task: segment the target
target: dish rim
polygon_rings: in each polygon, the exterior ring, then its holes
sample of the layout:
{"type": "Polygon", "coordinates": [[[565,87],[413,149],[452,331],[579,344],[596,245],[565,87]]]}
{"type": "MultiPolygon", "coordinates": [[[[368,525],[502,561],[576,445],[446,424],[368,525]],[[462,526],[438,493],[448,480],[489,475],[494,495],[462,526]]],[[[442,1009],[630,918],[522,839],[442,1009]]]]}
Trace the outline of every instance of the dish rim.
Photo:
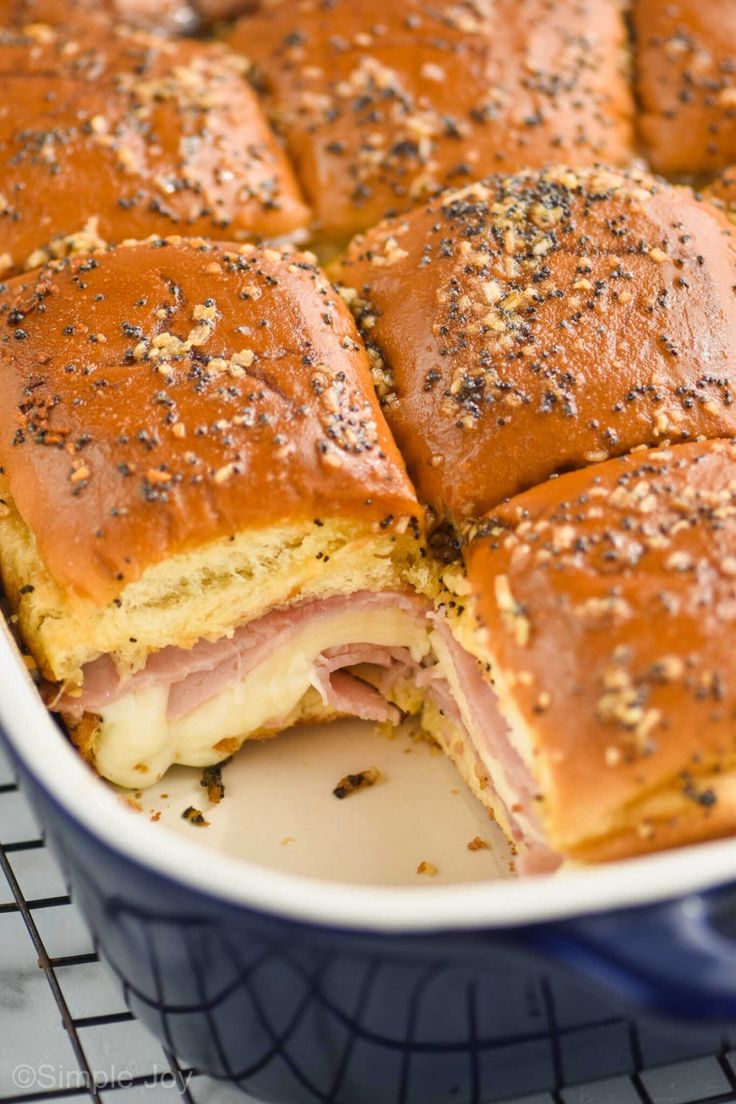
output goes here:
{"type": "Polygon", "coordinates": [[[5,619],[0,617],[0,688],[0,729],[19,762],[65,814],[98,840],[130,861],[213,900],[287,920],[328,928],[381,934],[486,931],[534,925],[620,909],[653,905],[736,882],[736,841],[729,838],[589,868],[569,869],[559,874],[441,886],[394,887],[356,885],[276,871],[222,853],[180,835],[163,825],[154,827],[128,809],[89,768],[53,722],[18,651],[5,619]]]}

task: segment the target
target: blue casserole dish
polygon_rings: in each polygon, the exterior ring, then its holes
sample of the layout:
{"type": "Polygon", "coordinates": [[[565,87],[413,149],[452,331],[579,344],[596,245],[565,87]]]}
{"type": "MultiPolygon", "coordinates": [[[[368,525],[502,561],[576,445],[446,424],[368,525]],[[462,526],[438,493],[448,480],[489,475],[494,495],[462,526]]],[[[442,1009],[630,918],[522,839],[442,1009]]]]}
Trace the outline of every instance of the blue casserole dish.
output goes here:
{"type": "Polygon", "coordinates": [[[717,1048],[736,1017],[736,842],[725,841],[547,878],[414,888],[352,886],[288,875],[234,859],[132,815],[78,758],[44,707],[7,631],[0,636],[0,728],[6,745],[97,944],[123,985],[131,1009],[177,1057],[216,1077],[229,1079],[259,1098],[284,1104],[478,1104],[565,1086],[717,1048]]]}

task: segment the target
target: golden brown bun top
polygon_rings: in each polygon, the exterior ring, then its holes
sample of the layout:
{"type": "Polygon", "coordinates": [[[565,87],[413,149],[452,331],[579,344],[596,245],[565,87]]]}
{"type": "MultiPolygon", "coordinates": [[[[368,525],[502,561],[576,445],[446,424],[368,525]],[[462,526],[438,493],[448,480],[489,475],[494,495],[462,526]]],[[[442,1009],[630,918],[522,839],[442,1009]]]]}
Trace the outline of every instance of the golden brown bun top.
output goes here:
{"type": "Polygon", "coordinates": [[[41,557],[57,582],[102,604],[138,577],[147,566],[236,531],[334,515],[387,528],[418,509],[405,470],[374,397],[365,355],[350,313],[307,254],[248,246],[213,245],[194,239],[159,239],[67,259],[7,284],[0,319],[0,460],[21,515],[36,537],[41,557]]]}
{"type": "MultiPolygon", "coordinates": [[[[31,24],[19,32],[0,31],[0,67],[3,87],[0,115],[0,273],[41,264],[34,252],[55,238],[77,235],[87,227],[81,243],[89,245],[157,234],[176,233],[236,238],[281,235],[302,225],[307,218],[290,169],[244,77],[242,60],[222,47],[129,31],[93,28],[77,33],[31,24]]],[[[63,254],[68,246],[59,241],[51,245],[51,256],[63,254]]]]}
{"type": "Polygon", "coordinates": [[[44,23],[73,27],[88,26],[90,20],[99,25],[119,20],[150,29],[172,33],[189,31],[196,23],[196,5],[185,0],[0,0],[0,24],[6,26],[29,23],[44,23]]]}
{"type": "Polygon", "coordinates": [[[636,70],[641,113],[639,117],[641,135],[648,159],[657,171],[672,175],[695,175],[714,171],[736,161],[736,4],[731,0],[634,0],[633,15],[637,41],[636,70]]]}
{"type": "Polygon", "coordinates": [[[198,0],[197,9],[201,19],[205,21],[212,21],[233,18],[258,7],[258,0],[198,0]]]}
{"type": "MultiPolygon", "coordinates": [[[[692,823],[682,822],[676,843],[709,832],[702,822],[711,802],[708,783],[700,777],[735,765],[736,680],[732,644],[736,629],[736,445],[721,440],[638,453],[552,480],[500,507],[488,525],[492,535],[477,540],[467,550],[468,570],[481,620],[487,626],[497,672],[512,689],[516,706],[530,728],[554,843],[566,850],[608,830],[619,813],[629,828],[637,810],[627,814],[624,807],[668,786],[692,802],[692,823]]],[[[635,831],[651,847],[653,826],[633,820],[635,831]]],[[[736,814],[730,806],[730,831],[736,826],[736,814]]]]}
{"type": "Polygon", "coordinates": [[[236,16],[256,6],[256,0],[0,0],[0,25],[8,25],[40,22],[71,27],[87,26],[90,19],[96,23],[121,21],[152,30],[170,33],[185,33],[195,28],[199,23],[236,16]]]}
{"type": "Polygon", "coordinates": [[[731,405],[736,377],[736,273],[730,224],[713,205],[697,199],[690,189],[670,187],[644,174],[561,169],[497,177],[438,198],[404,217],[385,222],[353,243],[335,277],[358,294],[353,304],[369,341],[378,393],[421,498],[456,520],[480,515],[500,501],[559,472],[625,452],[642,443],[736,434],[736,405],[731,405]]]}
{"type": "Polygon", "coordinates": [[[631,158],[631,118],[633,110],[624,61],[625,31],[619,0],[388,0],[380,5],[371,0],[287,0],[266,5],[254,16],[241,19],[230,42],[254,61],[272,115],[282,130],[322,235],[340,243],[388,213],[403,210],[444,186],[456,186],[498,170],[513,171],[554,161],[628,163],[631,158]]]}

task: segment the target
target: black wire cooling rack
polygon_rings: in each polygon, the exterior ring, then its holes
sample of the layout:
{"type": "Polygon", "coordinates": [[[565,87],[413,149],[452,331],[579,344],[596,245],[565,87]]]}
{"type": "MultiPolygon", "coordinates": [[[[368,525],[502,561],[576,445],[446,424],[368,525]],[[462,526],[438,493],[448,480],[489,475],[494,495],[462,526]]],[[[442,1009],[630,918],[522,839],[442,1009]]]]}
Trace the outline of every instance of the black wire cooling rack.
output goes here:
{"type": "MultiPolygon", "coordinates": [[[[0,1104],[31,1104],[36,1101],[90,1101],[101,1104],[159,1104],[256,1104],[235,1087],[210,1079],[185,1066],[159,1046],[126,1007],[120,987],[97,954],[91,938],[66,890],[58,869],[6,760],[0,751],[0,1104]]],[[[528,1097],[517,1104],[736,1104],[736,1053],[729,1039],[717,1041],[712,1054],[647,1069],[643,1057],[646,1050],[634,1024],[626,1023],[626,1044],[634,1058],[635,1071],[626,1075],[528,1097]]],[[[388,1104],[377,1099],[369,1104],[388,1104]]]]}

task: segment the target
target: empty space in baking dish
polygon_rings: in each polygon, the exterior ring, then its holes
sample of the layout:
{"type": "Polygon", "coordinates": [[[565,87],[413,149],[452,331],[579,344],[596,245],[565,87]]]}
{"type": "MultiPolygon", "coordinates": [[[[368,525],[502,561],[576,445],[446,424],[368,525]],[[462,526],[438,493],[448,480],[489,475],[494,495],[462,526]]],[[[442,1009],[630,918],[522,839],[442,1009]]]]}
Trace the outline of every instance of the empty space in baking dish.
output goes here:
{"type": "Polygon", "coordinates": [[[202,770],[175,766],[157,784],[132,799],[133,814],[146,819],[153,816],[152,832],[164,827],[225,854],[288,873],[353,883],[394,885],[445,884],[509,877],[511,856],[502,832],[459,777],[449,760],[426,739],[416,738],[407,724],[389,738],[368,722],[341,720],[326,725],[297,727],[265,741],[248,741],[221,772],[226,794],[218,804],[211,804],[201,783],[202,770]],[[332,792],[344,776],[372,768],[381,772],[377,783],[338,800],[332,792]],[[198,809],[208,823],[199,827],[181,815],[189,806],[198,809]],[[416,869],[426,862],[425,874],[416,869]]]}
{"type": "MultiPolygon", "coordinates": [[[[355,884],[394,886],[436,886],[510,878],[512,856],[503,832],[471,793],[442,751],[408,722],[390,735],[374,723],[348,719],[290,729],[268,739],[247,741],[221,770],[225,796],[216,804],[209,799],[200,768],[172,766],[156,784],[143,792],[116,787],[97,777],[79,758],[61,727],[39,700],[46,737],[63,744],[95,784],[133,820],[141,823],[154,839],[174,833],[184,842],[282,873],[355,884]],[[339,800],[333,792],[343,777],[371,769],[379,771],[378,781],[339,800]],[[193,823],[191,810],[201,814],[206,824],[193,823]]],[[[12,633],[0,611],[0,667],[16,665],[14,681],[23,679],[23,662],[12,633]]],[[[0,678],[0,693],[7,703],[14,695],[11,680],[0,678]]],[[[25,723],[21,709],[10,727],[23,731],[25,723]]]]}

